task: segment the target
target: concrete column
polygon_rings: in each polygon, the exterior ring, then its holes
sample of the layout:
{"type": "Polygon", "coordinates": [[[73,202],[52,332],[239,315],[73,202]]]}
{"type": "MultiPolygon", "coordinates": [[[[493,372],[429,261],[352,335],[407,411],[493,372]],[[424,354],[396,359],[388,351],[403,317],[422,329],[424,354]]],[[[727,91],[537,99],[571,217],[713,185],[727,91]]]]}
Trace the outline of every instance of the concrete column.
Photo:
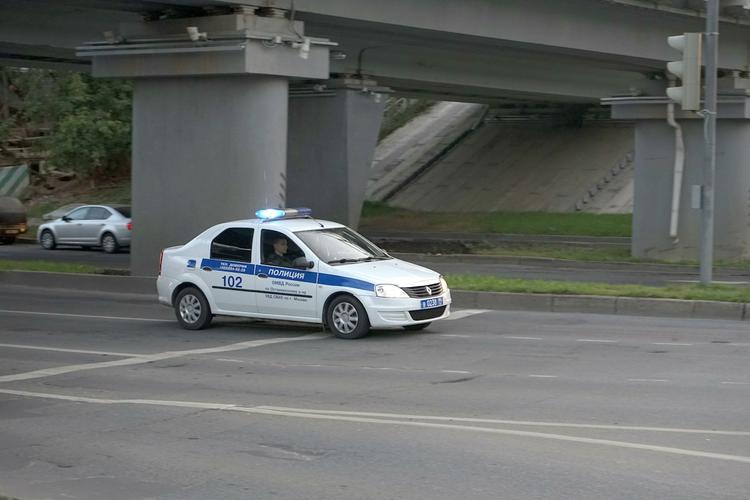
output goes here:
{"type": "MultiPolygon", "coordinates": [[[[674,131],[666,122],[666,101],[647,98],[622,101],[614,105],[613,117],[635,119],[635,183],[632,246],[632,256],[674,261],[685,260],[698,260],[700,251],[700,211],[691,207],[692,186],[703,183],[703,151],[704,145],[703,122],[692,114],[678,112],[678,123],[682,126],[686,151],[686,158],[679,215],[678,240],[672,240],[669,235],[674,159],[674,131]]],[[[750,149],[750,121],[748,117],[748,98],[738,96],[720,98],[717,134],[717,152],[714,255],[716,260],[736,260],[750,257],[750,149]]]]}
{"type": "Polygon", "coordinates": [[[166,246],[182,244],[210,226],[223,221],[251,218],[258,208],[284,206],[284,179],[286,167],[286,151],[288,84],[284,78],[253,76],[227,76],[198,78],[154,78],[137,80],[135,86],[133,116],[132,198],[134,224],[131,257],[131,274],[152,275],[157,272],[159,251],[166,246]]]}
{"type": "Polygon", "coordinates": [[[305,36],[303,23],[287,19],[280,10],[270,9],[270,17],[255,14],[255,8],[248,7],[233,14],[159,20],[122,25],[108,40],[84,45],[77,49],[77,55],[92,58],[94,77],[135,78],[133,119],[132,196],[134,228],[131,255],[131,274],[152,275],[157,272],[159,251],[166,246],[182,244],[209,226],[223,221],[252,218],[258,208],[284,206],[288,108],[288,79],[317,80],[329,78],[329,40],[305,36]]]}
{"type": "Polygon", "coordinates": [[[358,225],[374,153],[382,120],[385,99],[367,88],[363,92],[362,83],[350,83],[343,85],[332,84],[324,91],[290,93],[287,180],[287,206],[306,206],[311,208],[316,217],[332,220],[354,227],[358,225]]]}

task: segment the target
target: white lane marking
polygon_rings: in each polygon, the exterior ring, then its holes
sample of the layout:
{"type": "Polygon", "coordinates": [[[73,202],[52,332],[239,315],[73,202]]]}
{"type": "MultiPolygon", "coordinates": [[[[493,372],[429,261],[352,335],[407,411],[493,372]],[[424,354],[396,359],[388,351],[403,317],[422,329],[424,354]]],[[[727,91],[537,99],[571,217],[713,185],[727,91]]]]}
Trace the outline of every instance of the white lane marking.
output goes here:
{"type": "Polygon", "coordinates": [[[34,379],[87,370],[142,364],[173,358],[195,355],[234,351],[280,343],[304,340],[316,340],[328,337],[330,335],[306,335],[306,336],[286,338],[277,338],[249,341],[222,346],[180,351],[173,351],[144,355],[134,358],[95,363],[82,364],[43,369],[29,372],[10,375],[0,376],[0,383],[13,381],[34,379]]]}
{"type": "MultiPolygon", "coordinates": [[[[311,410],[265,406],[247,407],[229,404],[220,404],[196,402],[137,399],[103,399],[0,389],[0,393],[12,395],[62,400],[76,402],[111,405],[120,404],[134,404],[228,411],[275,416],[378,424],[476,432],[482,433],[528,437],[641,450],[696,457],[746,463],[750,463],[750,457],[651,445],[639,443],[590,438],[548,433],[452,424],[448,423],[419,422],[414,419],[426,420],[431,417],[404,416],[385,414],[311,410]],[[390,420],[390,419],[408,417],[411,420],[390,420]],[[376,418],[379,415],[386,415],[389,419],[376,418]]],[[[467,421],[470,419],[458,419],[450,417],[432,417],[444,421],[467,421]]],[[[697,431],[713,434],[732,431],[697,431]]],[[[532,425],[550,425],[533,421],[532,425]]],[[[626,427],[608,426],[620,430],[626,427]]],[[[663,430],[656,427],[649,430],[663,430]]],[[[567,426],[577,426],[577,424],[567,424],[567,426]]]]}
{"type": "Polygon", "coordinates": [[[129,321],[154,322],[168,322],[172,323],[176,321],[172,320],[154,319],[129,317],[109,316],[88,315],[80,314],[59,313],[32,311],[10,310],[0,310],[0,313],[27,315],[49,316],[56,317],[67,317],[74,318],[106,320],[129,321]]]}
{"type": "Polygon", "coordinates": [[[722,381],[721,384],[728,385],[750,385],[750,382],[740,382],[726,381],[722,381]]]}
{"type": "Polygon", "coordinates": [[[224,362],[238,363],[242,363],[244,362],[243,360],[226,358],[218,358],[217,361],[224,362]]]}
{"type": "Polygon", "coordinates": [[[653,345],[660,345],[679,346],[692,346],[695,344],[689,343],[680,343],[660,342],[654,342],[650,344],[653,345]]]}
{"type": "Polygon", "coordinates": [[[669,380],[665,379],[650,379],[644,378],[642,379],[636,378],[632,379],[628,379],[629,382],[669,382],[669,380]]]}
{"type": "Polygon", "coordinates": [[[482,314],[490,311],[489,310],[479,309],[467,309],[463,310],[456,311],[451,313],[449,317],[444,319],[444,321],[448,321],[461,319],[475,315],[482,314]]]}
{"type": "Polygon", "coordinates": [[[469,371],[457,370],[441,370],[441,373],[445,373],[462,374],[468,374],[473,373],[469,371]]]}
{"type": "Polygon", "coordinates": [[[533,374],[529,374],[528,377],[535,378],[558,378],[557,376],[553,375],[549,375],[533,374]]]}
{"type": "Polygon", "coordinates": [[[469,335],[455,334],[440,334],[441,337],[458,338],[471,338],[474,336],[469,335]]]}
{"type": "Polygon", "coordinates": [[[605,430],[617,430],[672,433],[699,434],[738,436],[750,436],[750,431],[730,431],[709,429],[679,428],[640,426],[611,425],[603,424],[586,424],[555,422],[509,420],[465,417],[454,417],[423,415],[364,412],[360,412],[340,410],[322,410],[267,406],[260,406],[259,408],[302,413],[357,416],[385,418],[436,421],[443,421],[492,424],[501,425],[512,425],[542,427],[552,427],[605,430]]]}
{"type": "Polygon", "coordinates": [[[617,343],[618,341],[617,340],[613,340],[593,339],[576,339],[577,342],[601,343],[617,343]]]}
{"type": "Polygon", "coordinates": [[[543,338],[537,337],[533,337],[515,336],[505,336],[503,337],[508,339],[523,340],[543,340],[543,338]]]}
{"type": "Polygon", "coordinates": [[[124,353],[104,351],[83,350],[40,346],[23,345],[13,344],[0,344],[0,347],[19,349],[23,349],[38,350],[59,352],[76,353],[89,354],[113,356],[126,357],[137,357],[143,354],[128,353],[124,353]]]}

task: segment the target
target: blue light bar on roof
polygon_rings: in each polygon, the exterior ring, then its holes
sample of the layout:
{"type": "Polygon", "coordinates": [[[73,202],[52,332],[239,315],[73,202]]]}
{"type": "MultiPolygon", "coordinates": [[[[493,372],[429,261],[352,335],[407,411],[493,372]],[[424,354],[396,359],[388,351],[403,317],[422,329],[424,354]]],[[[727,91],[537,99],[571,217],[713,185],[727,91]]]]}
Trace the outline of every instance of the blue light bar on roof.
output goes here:
{"type": "Polygon", "coordinates": [[[311,216],[312,212],[310,208],[300,208],[272,209],[264,209],[258,210],[255,214],[257,218],[265,220],[288,217],[300,217],[311,216]]]}

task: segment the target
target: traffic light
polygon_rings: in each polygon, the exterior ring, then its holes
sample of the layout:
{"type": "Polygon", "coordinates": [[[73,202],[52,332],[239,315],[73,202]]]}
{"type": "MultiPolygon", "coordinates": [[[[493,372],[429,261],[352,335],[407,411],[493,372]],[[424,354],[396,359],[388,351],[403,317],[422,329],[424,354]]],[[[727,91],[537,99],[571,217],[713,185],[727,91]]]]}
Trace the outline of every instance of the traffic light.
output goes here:
{"type": "Polygon", "coordinates": [[[682,110],[699,110],[701,93],[701,64],[702,60],[701,47],[701,33],[686,33],[682,35],[668,37],[668,44],[682,53],[682,60],[669,62],[667,66],[668,71],[678,77],[681,81],[681,86],[667,88],[667,95],[673,100],[681,104],[682,110]]]}

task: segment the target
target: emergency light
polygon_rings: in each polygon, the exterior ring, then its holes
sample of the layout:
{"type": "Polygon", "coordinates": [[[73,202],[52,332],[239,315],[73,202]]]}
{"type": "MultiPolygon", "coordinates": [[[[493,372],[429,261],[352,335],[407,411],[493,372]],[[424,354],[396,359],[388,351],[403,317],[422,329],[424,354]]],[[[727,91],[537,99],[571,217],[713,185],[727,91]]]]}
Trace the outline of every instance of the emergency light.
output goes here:
{"type": "Polygon", "coordinates": [[[257,210],[255,214],[257,218],[267,220],[281,218],[306,217],[311,216],[312,210],[309,208],[299,208],[271,209],[273,208],[257,210]]]}

